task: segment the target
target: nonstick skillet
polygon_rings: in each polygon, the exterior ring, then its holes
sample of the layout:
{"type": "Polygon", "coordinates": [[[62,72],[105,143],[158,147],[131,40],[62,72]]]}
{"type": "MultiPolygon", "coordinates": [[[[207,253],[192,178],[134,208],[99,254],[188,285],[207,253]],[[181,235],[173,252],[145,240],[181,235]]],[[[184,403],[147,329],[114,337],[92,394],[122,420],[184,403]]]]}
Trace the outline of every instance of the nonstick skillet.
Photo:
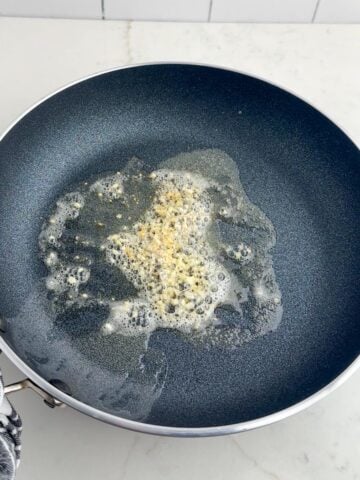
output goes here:
{"type": "MultiPolygon", "coordinates": [[[[1,348],[30,380],[8,388],[8,392],[33,384],[50,405],[64,403],[105,422],[139,431],[167,435],[192,436],[217,435],[242,431],[268,424],[301,410],[326,394],[351,374],[359,364],[360,338],[359,305],[359,223],[360,201],[358,148],[336,125],[304,101],[276,86],[241,73],[207,66],[180,64],[153,64],[116,69],[81,80],[51,95],[24,114],[4,135],[0,144],[0,276],[1,348]],[[236,160],[244,187],[251,201],[263,210],[275,226],[277,241],[273,254],[274,267],[283,298],[283,320],[276,331],[233,350],[197,348],[171,332],[160,330],[151,337],[152,348],[163,353],[167,371],[163,389],[150,410],[140,418],[128,405],[140,401],[136,377],[130,379],[127,391],[116,389],[116,348],[112,357],[101,355],[102,345],[91,341],[91,321],[80,331],[67,319],[54,330],[48,328],[45,311],[37,287],[46,273],[38,252],[38,238],[42,223],[57,198],[71,186],[93,175],[121,169],[131,156],[141,157],[152,170],[163,160],[179,153],[203,148],[218,148],[236,160]]],[[[153,375],[165,375],[161,367],[153,375]]]]}

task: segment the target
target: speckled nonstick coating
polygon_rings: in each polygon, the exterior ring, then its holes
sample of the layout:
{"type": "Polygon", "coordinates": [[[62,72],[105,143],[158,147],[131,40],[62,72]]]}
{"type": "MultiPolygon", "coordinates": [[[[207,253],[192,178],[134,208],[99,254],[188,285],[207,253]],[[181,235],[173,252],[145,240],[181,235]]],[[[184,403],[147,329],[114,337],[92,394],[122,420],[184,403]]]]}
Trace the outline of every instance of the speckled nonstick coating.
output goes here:
{"type": "MultiPolygon", "coordinates": [[[[239,73],[204,66],[163,64],[123,69],[96,76],[69,87],[39,105],[12,128],[0,144],[0,312],[3,317],[14,317],[23,299],[28,296],[45,271],[38,255],[37,240],[42,221],[54,201],[68,186],[96,173],[121,169],[130,156],[136,155],[155,168],[159,162],[177,153],[202,148],[219,148],[229,154],[238,164],[242,182],[250,199],[266,213],[276,227],[277,243],[273,253],[274,266],[283,297],[284,313],[282,322],[277,331],[232,351],[214,348],[207,351],[194,347],[172,333],[161,331],[152,336],[151,345],[165,350],[169,368],[165,387],[146,422],[165,426],[199,427],[231,424],[261,417],[288,407],[311,395],[330,382],[355,360],[360,350],[359,292],[360,214],[359,150],[341,130],[319,112],[298,98],[270,84],[239,73]]],[[[14,341],[11,329],[17,325],[12,323],[4,335],[5,341],[28,363],[35,338],[31,331],[14,341]]],[[[76,376],[76,365],[64,365],[62,375],[76,376]]],[[[31,367],[42,375],[44,363],[32,361],[31,367]]],[[[59,372],[54,372],[45,379],[59,378],[59,372]]],[[[86,387],[80,400],[86,401],[86,387]]]]}

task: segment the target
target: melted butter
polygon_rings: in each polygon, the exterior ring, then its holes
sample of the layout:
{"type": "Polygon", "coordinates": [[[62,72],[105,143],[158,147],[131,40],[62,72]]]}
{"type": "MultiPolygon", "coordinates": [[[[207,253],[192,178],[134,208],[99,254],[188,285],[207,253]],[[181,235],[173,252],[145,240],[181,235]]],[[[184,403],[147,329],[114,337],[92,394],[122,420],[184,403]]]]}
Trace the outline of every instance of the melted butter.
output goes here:
{"type": "Polygon", "coordinates": [[[218,150],[201,150],[182,154],[165,161],[149,176],[137,159],[132,159],[122,172],[100,176],[79,185],[76,190],[61,197],[42,229],[39,238],[41,256],[49,272],[45,284],[55,311],[60,314],[69,309],[87,309],[97,305],[107,309],[107,317],[100,330],[103,334],[147,337],[158,328],[169,328],[179,331],[191,341],[204,343],[209,346],[221,344],[232,347],[250,341],[277,328],[282,316],[281,295],[275,276],[270,251],[275,243],[275,231],[271,222],[261,210],[250,202],[240,182],[237,166],[229,156],[218,150]]]}

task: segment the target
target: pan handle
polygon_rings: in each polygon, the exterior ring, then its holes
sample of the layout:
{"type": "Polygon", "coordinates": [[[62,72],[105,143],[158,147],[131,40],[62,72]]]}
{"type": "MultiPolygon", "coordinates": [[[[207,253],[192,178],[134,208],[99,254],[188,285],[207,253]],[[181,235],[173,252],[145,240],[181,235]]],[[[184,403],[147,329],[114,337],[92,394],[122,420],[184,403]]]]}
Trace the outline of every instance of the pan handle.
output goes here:
{"type": "Polygon", "coordinates": [[[45,404],[51,408],[60,407],[65,407],[65,404],[54,397],[50,395],[35,384],[29,379],[23,379],[25,380],[8,385],[4,387],[4,391],[5,395],[6,395],[23,390],[29,388],[39,395],[43,400],[45,404]]]}

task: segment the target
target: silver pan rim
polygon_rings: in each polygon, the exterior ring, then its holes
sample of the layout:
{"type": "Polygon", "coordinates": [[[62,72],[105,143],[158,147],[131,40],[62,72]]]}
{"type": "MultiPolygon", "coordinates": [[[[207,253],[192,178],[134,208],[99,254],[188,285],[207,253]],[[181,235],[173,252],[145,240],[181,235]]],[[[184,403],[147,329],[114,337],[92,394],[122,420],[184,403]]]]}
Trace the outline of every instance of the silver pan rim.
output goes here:
{"type": "MultiPolygon", "coordinates": [[[[138,432],[164,436],[185,437],[203,437],[233,434],[247,431],[272,424],[302,411],[325,397],[336,389],[352,376],[360,367],[360,355],[341,373],[327,385],[303,400],[291,406],[271,414],[251,420],[228,425],[208,427],[174,427],[150,424],[123,418],[94,408],[72,397],[57,389],[27,365],[14,351],[7,343],[4,338],[0,336],[0,348],[14,365],[26,376],[45,391],[65,404],[89,416],[115,426],[138,432]]],[[[356,142],[349,133],[326,115],[313,104],[296,93],[261,76],[246,73],[240,70],[222,66],[200,63],[163,61],[165,62],[149,62],[115,67],[82,77],[57,89],[36,102],[22,113],[8,126],[0,137],[0,141],[29,113],[45,101],[70,87],[92,78],[120,70],[150,66],[169,65],[183,65],[205,67],[217,70],[223,70],[248,76],[267,83],[295,96],[315,109],[332,122],[357,146],[356,142]]]]}

